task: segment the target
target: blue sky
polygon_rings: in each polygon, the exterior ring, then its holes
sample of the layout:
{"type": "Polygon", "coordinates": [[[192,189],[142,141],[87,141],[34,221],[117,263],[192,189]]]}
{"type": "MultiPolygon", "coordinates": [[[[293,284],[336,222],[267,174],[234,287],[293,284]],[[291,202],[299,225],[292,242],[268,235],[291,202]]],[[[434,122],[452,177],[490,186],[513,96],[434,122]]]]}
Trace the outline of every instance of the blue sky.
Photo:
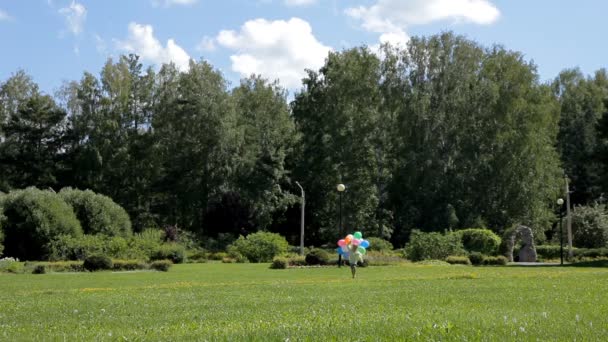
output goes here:
{"type": "Polygon", "coordinates": [[[140,54],[145,65],[157,65],[170,61],[185,69],[189,58],[197,59],[204,58],[220,70],[234,86],[243,75],[257,73],[271,79],[279,78],[283,86],[296,90],[305,68],[317,69],[322,64],[327,52],[364,44],[373,46],[382,41],[402,43],[412,36],[436,34],[447,29],[462,34],[487,46],[497,43],[521,52],[537,64],[541,80],[551,80],[564,68],[579,67],[586,75],[608,65],[608,27],[605,23],[608,2],[599,0],[558,1],[540,0],[224,0],[0,0],[0,81],[4,81],[20,68],[32,75],[43,91],[51,94],[60,87],[63,81],[80,79],[84,70],[98,74],[107,58],[130,52],[140,54]]]}

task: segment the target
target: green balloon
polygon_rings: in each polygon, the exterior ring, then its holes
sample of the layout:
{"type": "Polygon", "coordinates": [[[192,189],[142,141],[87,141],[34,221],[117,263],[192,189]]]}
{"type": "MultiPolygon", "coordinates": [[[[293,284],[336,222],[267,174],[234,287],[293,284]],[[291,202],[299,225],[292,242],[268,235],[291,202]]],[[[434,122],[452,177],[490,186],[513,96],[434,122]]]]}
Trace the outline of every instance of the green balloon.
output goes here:
{"type": "Polygon", "coordinates": [[[357,251],[358,249],[358,253],[359,251],[362,255],[365,254],[366,254],[366,249],[362,247],[358,247],[357,251]]]}
{"type": "Polygon", "coordinates": [[[354,238],[359,239],[363,238],[362,237],[362,233],[360,232],[356,232],[353,234],[354,238]]]}

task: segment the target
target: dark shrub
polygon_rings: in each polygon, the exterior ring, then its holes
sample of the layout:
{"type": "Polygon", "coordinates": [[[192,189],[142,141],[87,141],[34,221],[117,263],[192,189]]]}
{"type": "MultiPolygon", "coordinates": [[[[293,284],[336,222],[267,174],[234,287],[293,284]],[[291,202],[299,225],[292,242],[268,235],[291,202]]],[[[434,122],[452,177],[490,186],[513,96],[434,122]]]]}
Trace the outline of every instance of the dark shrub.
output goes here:
{"type": "Polygon", "coordinates": [[[472,264],[468,256],[449,256],[445,259],[447,263],[451,264],[470,265],[472,264]]]}
{"type": "MultiPolygon", "coordinates": [[[[539,245],[535,247],[538,258],[543,259],[560,259],[560,245],[539,245]]],[[[564,257],[567,257],[568,253],[567,246],[564,246],[563,250],[564,252],[564,257]]],[[[573,248],[573,253],[576,255],[578,248],[573,248]]]]}
{"type": "Polygon", "coordinates": [[[288,265],[288,261],[286,258],[282,257],[275,257],[272,262],[270,266],[271,269],[286,269],[288,265]]]}
{"type": "Polygon", "coordinates": [[[113,268],[113,264],[112,259],[104,255],[92,255],[87,257],[84,261],[83,266],[84,269],[90,271],[106,270],[110,270],[113,268]]]}
{"type": "Polygon", "coordinates": [[[371,237],[366,240],[368,240],[370,244],[368,248],[369,251],[373,251],[388,252],[393,250],[393,246],[389,241],[379,238],[375,237],[371,237]]]}
{"type": "Polygon", "coordinates": [[[150,260],[171,260],[175,264],[179,264],[185,261],[186,252],[184,247],[180,245],[176,244],[163,244],[151,255],[150,260]]]}
{"type": "Polygon", "coordinates": [[[3,200],[4,214],[6,219],[3,225],[5,236],[4,247],[5,245],[4,255],[16,257],[22,260],[42,260],[46,258],[49,252],[47,248],[48,243],[61,235],[82,236],[82,229],[71,207],[59,196],[53,192],[39,190],[35,188],[26,188],[28,189],[14,191],[8,194],[3,200]]]}
{"type": "Polygon", "coordinates": [[[131,235],[131,222],[127,212],[110,198],[101,194],[97,194],[89,190],[84,191],[70,188],[64,188],[58,193],[66,202],[72,206],[77,217],[81,224],[85,234],[102,234],[110,236],[118,236],[127,237],[131,235]]]}
{"type": "Polygon", "coordinates": [[[150,264],[150,268],[158,271],[167,272],[173,264],[170,260],[156,260],[150,264]]]}
{"type": "Polygon", "coordinates": [[[284,237],[276,233],[262,232],[258,232],[245,237],[241,236],[229,247],[229,251],[234,251],[240,253],[250,261],[253,262],[271,262],[275,256],[286,253],[288,248],[288,243],[284,237]]]}
{"type": "Polygon", "coordinates": [[[325,265],[329,263],[330,256],[328,252],[322,249],[316,248],[314,248],[310,250],[310,251],[305,257],[306,264],[309,265],[325,265]]]}
{"type": "Polygon", "coordinates": [[[448,234],[444,235],[436,232],[430,233],[424,233],[417,230],[413,230],[410,236],[410,240],[405,249],[405,253],[410,260],[414,261],[429,260],[427,259],[443,260],[451,255],[463,255],[465,254],[460,237],[454,234],[448,234]]]}
{"type": "Polygon", "coordinates": [[[32,271],[32,274],[44,274],[46,273],[46,269],[45,265],[42,265],[38,264],[40,265],[35,265],[32,271]]]}
{"type": "Polygon", "coordinates": [[[471,252],[468,257],[472,265],[479,265],[483,264],[484,259],[484,255],[478,252],[471,252]]]}
{"type": "Polygon", "coordinates": [[[507,265],[508,261],[508,260],[505,256],[499,255],[501,256],[489,256],[484,258],[483,264],[486,265],[507,265]]]}
{"type": "Polygon", "coordinates": [[[483,254],[492,255],[496,254],[501,243],[501,238],[490,230],[486,229],[471,228],[454,232],[454,234],[458,235],[462,242],[464,249],[469,252],[479,252],[483,254]]]}
{"type": "MultiPolygon", "coordinates": [[[[600,248],[608,246],[608,216],[605,205],[597,205],[590,206],[575,206],[572,212],[572,237],[573,245],[584,248],[600,248]]],[[[566,229],[564,223],[564,236],[566,229]]],[[[559,233],[553,235],[559,237],[559,233]]],[[[559,224],[557,228],[559,230],[559,224]]]]}

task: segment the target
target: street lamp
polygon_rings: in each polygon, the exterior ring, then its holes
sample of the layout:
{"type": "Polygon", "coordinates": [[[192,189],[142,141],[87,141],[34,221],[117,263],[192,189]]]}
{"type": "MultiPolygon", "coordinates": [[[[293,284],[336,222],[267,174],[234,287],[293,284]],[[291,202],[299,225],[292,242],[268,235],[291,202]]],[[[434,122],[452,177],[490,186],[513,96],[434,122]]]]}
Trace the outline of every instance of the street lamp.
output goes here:
{"type": "Polygon", "coordinates": [[[301,220],[300,241],[300,255],[304,255],[304,234],[305,204],[305,193],[303,187],[296,181],[297,186],[300,188],[301,192],[301,220]]]}
{"type": "MultiPolygon", "coordinates": [[[[339,234],[340,234],[339,238],[343,237],[342,216],[342,193],[345,191],[346,187],[344,184],[341,183],[337,185],[337,190],[339,193],[339,234]]],[[[342,256],[343,255],[339,254],[338,261],[338,266],[341,267],[342,263],[342,256]]]]}
{"type": "Polygon", "coordinates": [[[563,237],[562,220],[563,212],[562,207],[565,201],[561,198],[557,198],[557,203],[559,207],[560,227],[560,265],[563,265],[563,237]]]}

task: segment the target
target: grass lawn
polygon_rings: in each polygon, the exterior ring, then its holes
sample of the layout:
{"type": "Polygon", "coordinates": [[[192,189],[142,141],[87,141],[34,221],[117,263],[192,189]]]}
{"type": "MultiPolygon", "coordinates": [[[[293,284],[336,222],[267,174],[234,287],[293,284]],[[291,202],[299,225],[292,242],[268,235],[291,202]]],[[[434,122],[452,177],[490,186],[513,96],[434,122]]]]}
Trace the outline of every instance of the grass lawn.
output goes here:
{"type": "Polygon", "coordinates": [[[361,268],[356,279],[350,279],[350,268],[324,268],[272,270],[265,264],[177,264],[169,272],[97,273],[28,275],[0,274],[0,341],[79,340],[235,340],[284,341],[309,340],[314,341],[343,340],[456,340],[460,341],[537,340],[608,340],[608,268],[578,267],[486,267],[411,265],[361,268]]]}

